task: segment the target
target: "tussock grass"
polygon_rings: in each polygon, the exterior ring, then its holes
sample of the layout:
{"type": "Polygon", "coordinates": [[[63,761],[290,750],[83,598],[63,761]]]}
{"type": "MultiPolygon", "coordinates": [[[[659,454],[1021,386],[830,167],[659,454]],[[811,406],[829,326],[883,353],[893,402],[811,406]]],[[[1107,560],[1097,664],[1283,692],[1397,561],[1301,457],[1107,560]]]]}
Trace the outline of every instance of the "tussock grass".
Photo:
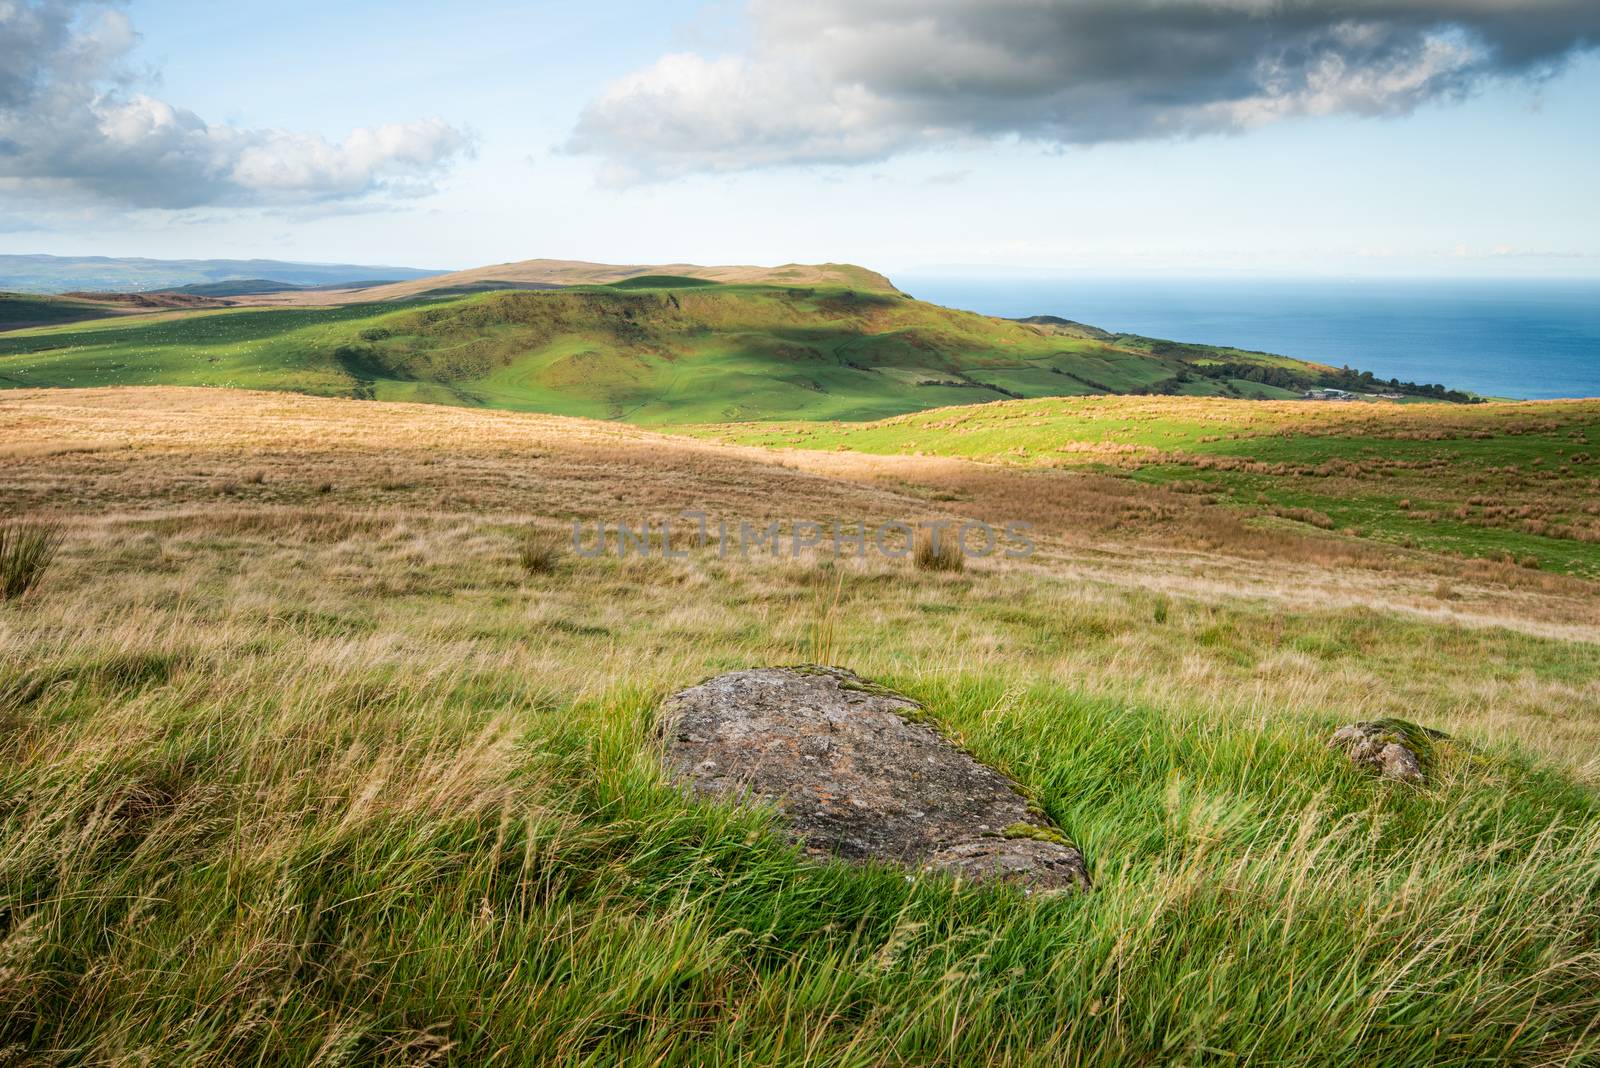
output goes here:
{"type": "Polygon", "coordinates": [[[922,529],[916,532],[912,555],[913,563],[917,570],[958,573],[965,570],[966,561],[954,531],[945,531],[939,534],[930,529],[922,529]]]}
{"type": "MultiPolygon", "coordinates": [[[[67,483],[85,488],[47,598],[0,619],[0,1033],[18,1059],[81,1063],[839,1064],[1585,1064],[1600,1058],[1600,931],[1592,905],[1600,889],[1600,652],[1586,601],[1532,587],[1489,592],[1465,580],[1445,617],[1429,594],[1435,579],[1346,567],[1315,597],[1277,565],[1216,552],[1164,557],[1133,529],[1096,531],[1095,555],[1050,537],[1030,562],[984,561],[934,582],[897,561],[720,559],[710,547],[683,561],[596,558],[525,584],[509,580],[507,531],[626,505],[668,514],[689,504],[750,514],[895,515],[907,498],[872,484],[601,428],[527,421],[510,441],[492,433],[503,417],[460,413],[479,434],[464,446],[459,425],[388,419],[369,451],[370,408],[278,398],[219,399],[189,452],[171,445],[182,422],[113,394],[100,414],[74,395],[83,435],[148,424],[154,439],[119,457],[75,453],[0,469],[0,504],[23,506],[67,483]],[[653,713],[663,695],[720,671],[799,658],[843,663],[921,700],[941,731],[1015,778],[1091,859],[1096,891],[1055,900],[801,858],[762,810],[698,802],[662,780],[653,713]],[[1450,732],[1428,786],[1400,789],[1358,771],[1324,745],[1336,725],[1391,716],[1450,732]],[[194,499],[210,468],[293,442],[300,452],[258,456],[280,501],[194,499]],[[397,503],[378,484],[415,475],[417,491],[397,503]],[[340,477],[337,497],[312,496],[323,469],[340,477]]],[[[67,441],[78,424],[55,421],[37,430],[67,441]]]]}
{"type": "Polygon", "coordinates": [[[0,523],[0,601],[20,598],[36,587],[53,563],[64,539],[65,529],[61,522],[47,521],[15,521],[0,523]]]}
{"type": "Polygon", "coordinates": [[[517,543],[517,554],[518,562],[523,571],[530,576],[551,574],[558,568],[562,557],[562,546],[559,540],[549,532],[528,528],[520,534],[517,543]]]}
{"type": "MultiPolygon", "coordinates": [[[[117,656],[182,647],[171,667],[38,691],[17,706],[29,756],[0,774],[0,798],[33,802],[10,810],[0,861],[7,916],[4,1023],[37,1045],[103,1059],[115,1051],[184,1063],[313,1062],[332,1047],[359,1061],[394,1062],[439,1051],[463,1063],[653,1062],[1098,1064],[1203,1059],[1218,1049],[1274,1064],[1582,1061],[1597,1052],[1590,1030],[1600,977],[1589,910],[1600,868],[1593,800],[1520,761],[1466,769],[1426,793],[1390,789],[1331,760],[1315,731],[1288,719],[1208,721],[1195,709],[1105,701],[1052,682],[930,669],[898,679],[978,755],[1013,771],[1096,861],[1095,893],[1051,901],[800,860],[759,814],[696,803],[664,785],[652,759],[651,712],[658,694],[716,663],[705,644],[591,690],[589,644],[576,636],[549,648],[431,638],[399,612],[366,639],[285,631],[243,664],[221,655],[254,628],[178,617],[176,631],[130,630],[117,656]]],[[[76,636],[44,654],[44,664],[106,655],[104,637],[76,636]]]]}

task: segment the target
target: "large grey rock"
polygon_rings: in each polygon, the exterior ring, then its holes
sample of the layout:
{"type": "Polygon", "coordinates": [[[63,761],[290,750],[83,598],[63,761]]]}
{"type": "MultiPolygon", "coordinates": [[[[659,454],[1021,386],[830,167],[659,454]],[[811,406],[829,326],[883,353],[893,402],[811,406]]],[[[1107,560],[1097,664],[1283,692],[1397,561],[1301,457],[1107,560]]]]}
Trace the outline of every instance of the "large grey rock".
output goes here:
{"type": "Polygon", "coordinates": [[[845,670],[828,668],[768,668],[725,674],[671,696],[662,709],[661,729],[667,766],[675,778],[705,795],[772,802],[781,810],[793,834],[811,855],[896,862],[914,869],[942,870],[966,878],[1007,880],[1041,891],[1089,888],[1084,858],[1005,776],[972,758],[917,719],[921,710],[915,701],[865,682],[845,670]]]}
{"type": "Polygon", "coordinates": [[[1435,743],[1449,737],[1443,733],[1399,719],[1381,719],[1355,723],[1339,728],[1330,738],[1328,747],[1344,753],[1354,764],[1377,772],[1381,777],[1414,785],[1422,785],[1427,780],[1427,770],[1433,763],[1435,743]]]}

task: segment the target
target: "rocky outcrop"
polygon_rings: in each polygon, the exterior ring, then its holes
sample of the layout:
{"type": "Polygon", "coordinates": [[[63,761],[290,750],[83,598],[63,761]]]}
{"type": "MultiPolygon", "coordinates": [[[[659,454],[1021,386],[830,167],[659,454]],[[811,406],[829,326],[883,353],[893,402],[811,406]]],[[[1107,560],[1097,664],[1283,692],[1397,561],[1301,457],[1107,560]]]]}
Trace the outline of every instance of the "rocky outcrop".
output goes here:
{"type": "Polygon", "coordinates": [[[1435,743],[1448,738],[1446,734],[1399,719],[1381,719],[1356,723],[1339,728],[1329,740],[1329,747],[1346,755],[1355,764],[1375,771],[1384,778],[1414,785],[1424,785],[1433,763],[1435,743]]]}
{"type": "Polygon", "coordinates": [[[661,728],[666,764],[674,777],[704,795],[769,802],[781,811],[792,834],[811,855],[861,862],[885,861],[977,880],[1002,879],[1039,892],[1089,888],[1089,876],[1082,856],[1009,779],[963,752],[922,721],[918,703],[837,668],[761,668],[722,675],[674,695],[663,706],[661,728]]]}

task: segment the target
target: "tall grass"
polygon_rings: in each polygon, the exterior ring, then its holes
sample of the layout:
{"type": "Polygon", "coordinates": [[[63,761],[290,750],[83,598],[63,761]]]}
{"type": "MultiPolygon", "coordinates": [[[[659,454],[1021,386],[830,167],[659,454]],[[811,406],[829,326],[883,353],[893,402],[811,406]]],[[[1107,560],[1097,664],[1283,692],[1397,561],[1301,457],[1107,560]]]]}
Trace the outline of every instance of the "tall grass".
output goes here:
{"type": "MultiPolygon", "coordinates": [[[[35,607],[0,617],[0,1062],[47,1064],[316,1065],[1388,1065],[1600,1064],[1600,762],[1600,656],[1586,602],[1520,587],[1496,601],[1463,580],[1454,618],[1401,607],[1437,579],[1338,570],[1323,587],[1295,585],[1291,567],[1214,554],[1203,576],[1114,530],[1097,534],[1092,554],[1044,543],[1036,560],[935,577],[886,561],[600,558],[523,583],[509,517],[601,510],[634,493],[667,512],[693,492],[749,510],[809,493],[819,515],[876,505],[863,489],[832,498],[836,483],[618,443],[612,429],[579,451],[573,425],[496,458],[423,436],[429,418],[522,427],[509,417],[428,409],[372,431],[370,410],[352,402],[344,431],[374,434],[369,453],[317,453],[335,435],[263,428],[267,409],[326,410],[334,403],[235,395],[238,419],[205,419],[192,448],[32,457],[28,479],[0,476],[0,503],[34,511],[58,487],[88,487],[84,520],[35,607]],[[804,859],[764,811],[699,802],[663,781],[653,713],[663,695],[723,670],[792,661],[796,655],[848,665],[920,700],[943,732],[1016,779],[1089,857],[1096,890],[1057,899],[804,859]],[[1451,733],[1426,787],[1395,787],[1358,771],[1323,744],[1339,723],[1398,715],[1451,733]],[[217,444],[241,423],[271,448],[272,493],[304,493],[289,503],[195,497],[223,469],[217,444]],[[414,486],[403,501],[378,486],[392,476],[414,486]],[[336,474],[337,498],[314,493],[336,474]]],[[[108,438],[190,406],[133,418],[112,411],[90,431],[108,438]]],[[[241,445],[226,469],[267,466],[241,445]]]]}
{"type": "Polygon", "coordinates": [[[562,550],[560,542],[553,535],[530,527],[520,534],[517,541],[517,554],[518,562],[523,571],[530,576],[547,575],[553,573],[560,564],[562,550]]]}
{"type": "MultiPolygon", "coordinates": [[[[1588,803],[1513,765],[1429,794],[1394,791],[1345,769],[1295,728],[1193,722],[1149,708],[1110,708],[1054,684],[1006,693],[984,679],[953,677],[918,693],[980,755],[1013,768],[1093,855],[1095,893],[1049,900],[801,859],[758,813],[697,803],[664,785],[653,761],[650,689],[620,686],[587,699],[509,713],[498,690],[532,665],[507,658],[448,668],[371,661],[384,644],[296,640],[242,662],[201,658],[150,676],[105,675],[98,689],[59,687],[22,708],[28,757],[0,771],[7,831],[1,840],[0,1028],[23,1050],[84,1062],[227,1064],[1082,1064],[1242,1062],[1279,1065],[1584,1064],[1600,1053],[1600,961],[1592,902],[1600,887],[1600,837],[1588,803]]],[[[95,645],[76,642],[56,655],[93,657],[95,645]]]]}
{"type": "Polygon", "coordinates": [[[49,570],[64,539],[64,525],[55,521],[15,521],[0,524],[0,600],[20,598],[34,588],[49,570]]]}
{"type": "Polygon", "coordinates": [[[949,530],[938,532],[924,528],[917,531],[913,548],[913,563],[917,570],[960,573],[965,570],[965,558],[955,531],[949,530]]]}
{"type": "Polygon", "coordinates": [[[845,595],[845,569],[832,565],[816,571],[817,588],[804,632],[804,639],[797,651],[801,659],[811,663],[827,666],[841,666],[839,623],[841,605],[845,595]]]}

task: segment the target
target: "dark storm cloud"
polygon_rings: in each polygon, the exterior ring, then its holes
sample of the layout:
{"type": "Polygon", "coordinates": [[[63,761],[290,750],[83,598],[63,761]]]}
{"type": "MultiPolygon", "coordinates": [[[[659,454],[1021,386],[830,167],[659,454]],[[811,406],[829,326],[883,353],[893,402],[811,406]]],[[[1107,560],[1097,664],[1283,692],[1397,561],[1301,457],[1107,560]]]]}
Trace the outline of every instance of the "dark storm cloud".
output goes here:
{"type": "Polygon", "coordinates": [[[584,111],[570,147],[603,156],[621,181],[701,171],[729,171],[774,164],[864,162],[920,147],[1012,136],[1065,145],[1237,131],[1296,116],[1403,114],[1428,101],[1464,96],[1488,78],[1541,76],[1600,40],[1600,2],[1593,0],[981,0],[754,0],[748,8],[756,43],[749,55],[714,59],[674,54],[619,81],[584,111]]]}
{"type": "Polygon", "coordinates": [[[468,148],[467,137],[438,118],[355,130],[341,142],[287,130],[242,128],[209,123],[193,112],[137,92],[123,61],[138,37],[119,5],[98,0],[0,0],[0,194],[37,201],[94,199],[132,207],[182,208],[214,204],[287,204],[347,200],[381,192],[404,193],[426,188],[428,179],[468,148]]]}

